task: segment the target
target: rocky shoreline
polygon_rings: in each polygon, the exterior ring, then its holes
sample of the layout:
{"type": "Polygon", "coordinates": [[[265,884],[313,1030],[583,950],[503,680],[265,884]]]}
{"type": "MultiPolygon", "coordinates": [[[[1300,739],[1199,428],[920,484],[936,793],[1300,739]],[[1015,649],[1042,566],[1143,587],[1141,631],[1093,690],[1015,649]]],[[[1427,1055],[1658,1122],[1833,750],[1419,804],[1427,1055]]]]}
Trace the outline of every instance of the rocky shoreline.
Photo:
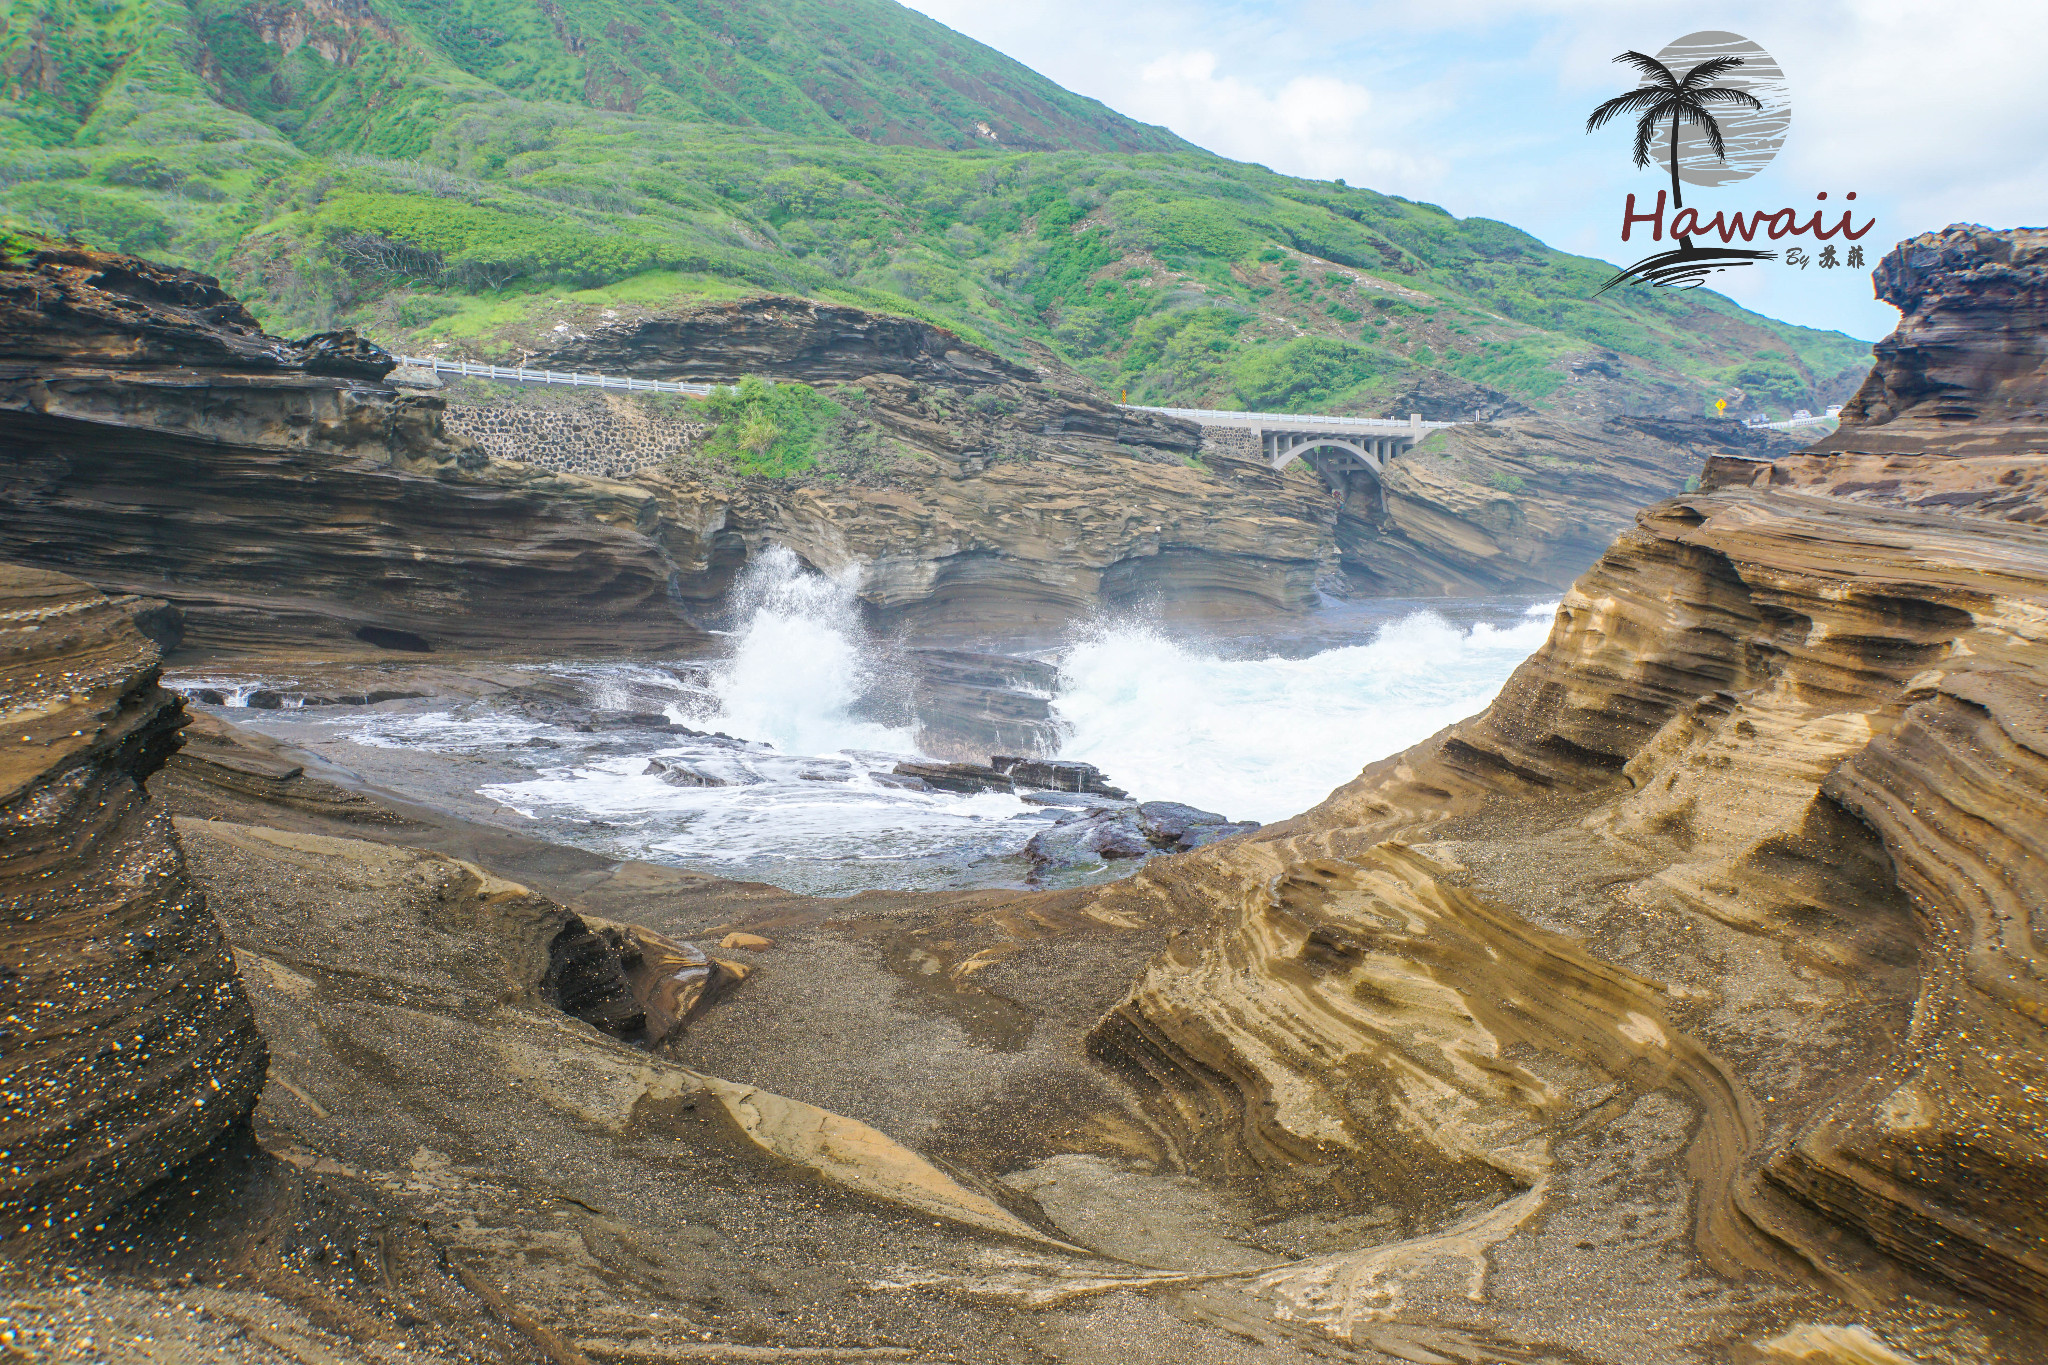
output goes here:
{"type": "MultiPolygon", "coordinates": [[[[215,1061],[118,1053],[59,1020],[7,1055],[16,1087],[61,1078],[37,1124],[121,1149],[94,1097],[171,1105],[129,1178],[90,1174],[26,1234],[4,1232],[17,1352],[68,1350],[80,1331],[266,1361],[783,1359],[1129,1362],[1136,1342],[1188,1362],[1448,1361],[1937,1363],[2037,1359],[2048,1343],[2048,1069],[2037,923],[2048,900],[2048,565],[2039,335],[2048,298],[2048,233],[1958,228],[1905,243],[1876,274],[1904,318],[1834,438],[1780,459],[1714,459],[1695,490],[1648,505],[1565,594],[1549,639],[1485,711],[1377,764],[1298,818],[1201,845],[1202,813],[1120,803],[1084,772],[1071,837],[1185,846],[1106,886],[816,897],[567,849],[352,785],[263,737],[208,719],[169,757],[183,721],[126,602],[34,568],[6,578],[7,818],[10,993],[118,1002],[91,1026],[125,1036],[133,1017],[195,1015],[147,983],[174,959],[135,953],[137,915],[176,916],[186,979],[213,992],[215,1061]],[[37,959],[50,875],[76,883],[84,952],[37,959]],[[175,1179],[113,1205],[200,1148],[175,1179]]],[[[229,651],[294,621],[355,627],[328,607],[230,609],[185,583],[164,592],[207,648],[229,651]]],[[[430,413],[355,379],[322,380],[305,349],[263,360],[334,412],[430,413]]],[[[10,1198],[35,1201],[77,1173],[39,1156],[15,1166],[10,1198]]],[[[452,451],[421,497],[480,496],[468,470],[452,451]]],[[[119,384],[103,378],[74,391],[104,437],[119,384]]],[[[624,594],[599,603],[621,632],[655,627],[624,594]]],[[[377,625],[436,630],[422,597],[377,625]]],[[[935,619],[976,597],[894,599],[935,619]]],[[[999,761],[940,778],[1017,783],[999,761]]],[[[933,670],[955,686],[977,666],[966,655],[933,670]]],[[[308,478],[339,468],[306,439],[308,478]]]]}

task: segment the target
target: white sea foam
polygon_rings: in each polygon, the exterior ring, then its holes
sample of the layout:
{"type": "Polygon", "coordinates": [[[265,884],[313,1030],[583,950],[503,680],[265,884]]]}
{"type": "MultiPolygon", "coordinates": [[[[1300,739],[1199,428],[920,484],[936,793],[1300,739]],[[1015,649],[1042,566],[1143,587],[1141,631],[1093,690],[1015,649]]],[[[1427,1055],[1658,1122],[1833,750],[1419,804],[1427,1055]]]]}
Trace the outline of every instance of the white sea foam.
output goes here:
{"type": "Polygon", "coordinates": [[[1123,787],[1147,797],[1167,797],[1243,819],[1277,820],[1309,808],[1372,761],[1406,747],[1489,703],[1517,664],[1546,639],[1556,603],[1531,607],[1522,622],[1501,628],[1483,623],[1462,629],[1424,611],[1383,626],[1370,643],[1325,651],[1307,658],[1224,659],[1143,628],[1111,628],[1069,650],[1062,661],[1055,712],[1071,731],[1061,755],[1095,763],[1123,787]]]}
{"type": "Polygon", "coordinates": [[[732,654],[714,670],[710,681],[719,728],[794,753],[823,754],[851,748],[916,753],[913,729],[888,727],[856,716],[856,707],[875,685],[873,654],[864,646],[854,594],[858,585],[852,574],[835,577],[805,573],[793,552],[775,546],[755,559],[738,589],[746,619],[732,654]]]}
{"type": "MultiPolygon", "coordinates": [[[[723,731],[740,741],[614,726],[595,727],[479,701],[236,712],[236,719],[304,743],[327,737],[357,746],[448,755],[487,763],[467,791],[491,803],[483,812],[513,810],[537,822],[536,832],[607,853],[689,866],[830,895],[883,886],[936,888],[1018,880],[1028,869],[1013,856],[1056,815],[1009,796],[906,791],[874,779],[916,751],[913,730],[876,722],[864,708],[892,681],[861,630],[852,581],[805,573],[793,554],[770,550],[743,582],[741,623],[707,676],[645,662],[542,665],[587,706],[619,712],[661,711],[691,728],[723,731]],[[687,765],[725,785],[671,786],[648,761],[687,765]]],[[[1305,809],[1372,762],[1484,707],[1518,662],[1543,641],[1554,608],[1545,605],[1515,624],[1459,626],[1424,611],[1381,625],[1371,639],[1306,657],[1229,658],[1140,627],[1108,628],[1063,651],[1053,710],[1071,733],[1061,755],[1093,762],[1141,799],[1183,801],[1238,819],[1277,820],[1305,809]]],[[[429,801],[458,770],[379,763],[382,779],[429,801]]],[[[264,679],[200,679],[240,703],[264,679]]],[[[1356,641],[1364,627],[1342,627],[1340,614],[1317,627],[1356,641]]]]}

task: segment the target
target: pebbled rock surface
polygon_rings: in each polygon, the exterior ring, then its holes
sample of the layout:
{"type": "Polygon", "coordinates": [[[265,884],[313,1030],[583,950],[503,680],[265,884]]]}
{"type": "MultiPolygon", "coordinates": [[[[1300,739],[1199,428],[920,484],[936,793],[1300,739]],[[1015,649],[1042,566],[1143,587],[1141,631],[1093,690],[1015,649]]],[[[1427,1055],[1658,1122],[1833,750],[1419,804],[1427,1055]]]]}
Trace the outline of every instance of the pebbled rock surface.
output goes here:
{"type": "Polygon", "coordinates": [[[266,1057],[225,940],[188,872],[168,816],[141,785],[178,748],[183,704],[158,684],[158,652],[133,625],[134,602],[110,598],[64,575],[0,563],[0,930],[0,1151],[0,1245],[71,1237],[247,1119],[264,1080],[266,1057]]]}

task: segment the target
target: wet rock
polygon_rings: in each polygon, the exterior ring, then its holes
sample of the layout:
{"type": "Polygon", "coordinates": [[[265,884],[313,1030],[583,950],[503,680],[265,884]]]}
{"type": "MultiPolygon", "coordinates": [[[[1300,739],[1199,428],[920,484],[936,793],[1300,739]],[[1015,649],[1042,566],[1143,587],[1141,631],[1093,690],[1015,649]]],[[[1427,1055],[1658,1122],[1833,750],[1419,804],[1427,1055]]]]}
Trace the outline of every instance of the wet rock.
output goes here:
{"type": "Polygon", "coordinates": [[[985,754],[998,749],[1053,749],[1061,739],[1059,723],[1051,715],[1051,700],[1057,684],[1057,670],[1053,665],[1033,659],[967,651],[925,647],[905,651],[903,658],[912,678],[912,695],[921,751],[944,755],[985,754]]]}
{"type": "Polygon", "coordinates": [[[658,775],[665,784],[678,787],[719,787],[729,785],[726,780],[703,772],[686,764],[678,763],[665,763],[660,760],[650,760],[642,775],[658,775]]]}
{"type": "Polygon", "coordinates": [[[672,730],[690,734],[699,733],[673,722],[665,713],[613,710],[592,710],[585,723],[598,730],[611,729],[647,729],[672,730]]]}
{"type": "Polygon", "coordinates": [[[1262,827],[1258,821],[1243,822],[1228,822],[1192,826],[1180,835],[1174,846],[1179,852],[1203,847],[1242,834],[1253,832],[1262,827]]]}
{"type": "Polygon", "coordinates": [[[1063,808],[1093,811],[1117,808],[1120,799],[1104,797],[1096,794],[1033,790],[1020,793],[1020,800],[1027,805],[1050,808],[1063,808]]]}
{"type": "Polygon", "coordinates": [[[1034,863],[1036,873],[1082,868],[1113,860],[1146,858],[1156,851],[1132,810],[1114,809],[1078,813],[1033,836],[1024,847],[1024,855],[1034,863]]]}
{"type": "Polygon", "coordinates": [[[1109,784],[1100,770],[1091,764],[1069,760],[1043,759],[1020,756],[994,755],[989,762],[994,771],[1008,775],[1016,787],[1094,794],[1120,798],[1128,796],[1128,792],[1109,784]]]}
{"type": "Polygon", "coordinates": [[[1012,778],[992,766],[969,763],[948,763],[912,761],[899,763],[891,770],[895,776],[920,780],[930,789],[966,794],[989,792],[1011,793],[1014,788],[1012,778]]]}
{"type": "Polygon", "coordinates": [[[1162,845],[1175,843],[1193,827],[1227,823],[1227,817],[1180,803],[1165,801],[1147,801],[1138,806],[1141,824],[1149,838],[1162,845]]]}
{"type": "Polygon", "coordinates": [[[1225,816],[1179,803],[1163,802],[1144,802],[1137,807],[1140,823],[1146,835],[1155,846],[1182,851],[1200,847],[1259,828],[1258,822],[1232,822],[1225,816]]]}
{"type": "Polygon", "coordinates": [[[892,773],[870,773],[869,778],[875,785],[887,788],[921,792],[935,790],[932,786],[922,778],[892,773]]]}

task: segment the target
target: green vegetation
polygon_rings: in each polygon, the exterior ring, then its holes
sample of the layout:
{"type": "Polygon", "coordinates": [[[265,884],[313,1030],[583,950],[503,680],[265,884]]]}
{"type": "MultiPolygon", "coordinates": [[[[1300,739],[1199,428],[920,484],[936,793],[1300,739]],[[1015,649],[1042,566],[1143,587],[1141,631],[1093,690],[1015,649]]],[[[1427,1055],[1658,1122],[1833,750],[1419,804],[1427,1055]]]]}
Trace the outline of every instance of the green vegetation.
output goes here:
{"type": "Polygon", "coordinates": [[[933,321],[1020,359],[1039,343],[1134,402],[1375,411],[1435,370],[1543,407],[1569,381],[1571,364],[1608,349],[1692,386],[1708,405],[1732,384],[1772,406],[1814,406],[1845,391],[1868,362],[1864,343],[1762,319],[1707,291],[1633,290],[1591,299],[1612,266],[1552,250],[1510,226],[1339,184],[1300,180],[1213,156],[1083,98],[887,0],[184,0],[14,0],[0,36],[0,221],[179,262],[220,275],[273,329],[296,333],[349,324],[394,347],[440,342],[494,358],[544,351],[560,326],[753,293],[792,292],[933,321]]]}
{"type": "Polygon", "coordinates": [[[714,425],[712,432],[697,448],[703,455],[730,464],[738,474],[780,477],[807,471],[817,466],[820,445],[846,424],[846,409],[806,384],[778,383],[750,375],[735,386],[716,387],[698,406],[701,417],[714,425]]]}

